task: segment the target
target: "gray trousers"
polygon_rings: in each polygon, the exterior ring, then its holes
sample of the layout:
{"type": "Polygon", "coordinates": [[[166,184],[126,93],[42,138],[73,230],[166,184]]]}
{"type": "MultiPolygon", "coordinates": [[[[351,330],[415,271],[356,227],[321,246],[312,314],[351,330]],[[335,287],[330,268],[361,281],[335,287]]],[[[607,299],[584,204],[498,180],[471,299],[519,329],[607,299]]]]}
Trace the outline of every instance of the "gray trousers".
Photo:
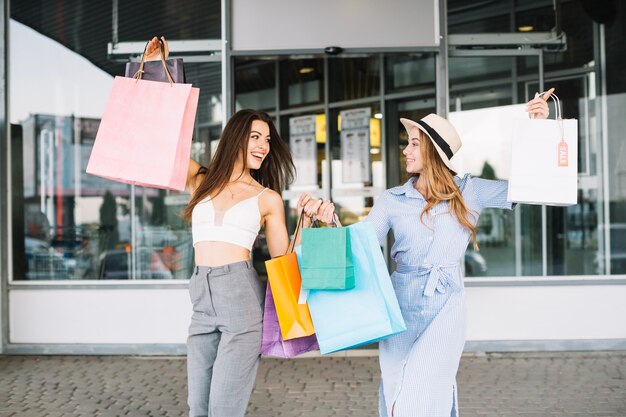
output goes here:
{"type": "Polygon", "coordinates": [[[193,307],[193,311],[187,343],[188,393],[188,402],[191,417],[244,417],[256,376],[260,355],[264,293],[266,287],[260,282],[250,260],[217,267],[196,266],[189,284],[189,292],[193,307]]]}

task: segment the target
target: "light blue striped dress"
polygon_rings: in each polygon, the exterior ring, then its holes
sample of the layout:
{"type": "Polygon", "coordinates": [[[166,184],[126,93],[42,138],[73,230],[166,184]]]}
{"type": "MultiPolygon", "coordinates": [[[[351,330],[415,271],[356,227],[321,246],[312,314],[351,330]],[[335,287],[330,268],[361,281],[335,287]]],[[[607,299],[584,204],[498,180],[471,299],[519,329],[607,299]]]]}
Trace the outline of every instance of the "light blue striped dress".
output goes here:
{"type": "MultiPolygon", "coordinates": [[[[461,263],[469,241],[469,231],[461,226],[454,216],[448,212],[448,203],[441,203],[431,209],[430,215],[424,215],[424,224],[419,217],[426,204],[425,198],[413,187],[415,178],[411,178],[406,184],[385,191],[377,200],[367,219],[374,224],[378,239],[382,243],[391,229],[396,239],[390,254],[397,264],[397,269],[392,275],[392,281],[408,330],[379,343],[379,350],[382,378],[379,411],[381,417],[393,417],[458,417],[456,375],[465,340],[466,322],[466,310],[461,263]]],[[[507,200],[508,182],[479,179],[467,175],[455,180],[469,209],[478,214],[486,207],[513,208],[507,200]]]]}

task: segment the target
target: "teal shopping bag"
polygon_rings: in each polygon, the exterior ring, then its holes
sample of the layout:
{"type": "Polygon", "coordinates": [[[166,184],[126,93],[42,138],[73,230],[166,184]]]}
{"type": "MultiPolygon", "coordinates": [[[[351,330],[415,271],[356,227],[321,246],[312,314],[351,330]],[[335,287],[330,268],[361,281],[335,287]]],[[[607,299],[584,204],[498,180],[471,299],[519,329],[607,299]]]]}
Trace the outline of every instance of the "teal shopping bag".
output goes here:
{"type": "Polygon", "coordinates": [[[375,342],[404,331],[406,328],[381,249],[371,222],[363,221],[349,226],[355,278],[355,286],[352,290],[342,291],[310,290],[307,300],[316,333],[321,353],[326,354],[375,342]]]}
{"type": "Polygon", "coordinates": [[[302,241],[301,246],[302,254],[300,268],[302,279],[302,288],[307,289],[342,290],[354,288],[354,272],[349,229],[344,227],[333,227],[331,228],[306,228],[302,230],[302,241]]]}

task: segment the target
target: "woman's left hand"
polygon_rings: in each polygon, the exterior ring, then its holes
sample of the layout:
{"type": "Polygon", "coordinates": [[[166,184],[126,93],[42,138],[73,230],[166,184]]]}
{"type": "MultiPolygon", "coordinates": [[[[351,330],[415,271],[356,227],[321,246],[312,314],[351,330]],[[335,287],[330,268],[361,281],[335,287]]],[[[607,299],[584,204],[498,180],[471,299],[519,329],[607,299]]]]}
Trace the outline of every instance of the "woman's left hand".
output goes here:
{"type": "Polygon", "coordinates": [[[310,224],[310,220],[314,215],[318,219],[328,224],[333,223],[335,205],[329,200],[316,199],[306,193],[302,193],[298,202],[298,214],[304,209],[305,220],[308,220],[305,225],[306,228],[310,224]]]}
{"type": "Polygon", "coordinates": [[[531,118],[536,119],[546,119],[549,115],[549,108],[547,102],[550,96],[554,92],[555,88],[551,88],[540,96],[537,92],[534,98],[528,102],[526,106],[526,110],[531,118]]]}

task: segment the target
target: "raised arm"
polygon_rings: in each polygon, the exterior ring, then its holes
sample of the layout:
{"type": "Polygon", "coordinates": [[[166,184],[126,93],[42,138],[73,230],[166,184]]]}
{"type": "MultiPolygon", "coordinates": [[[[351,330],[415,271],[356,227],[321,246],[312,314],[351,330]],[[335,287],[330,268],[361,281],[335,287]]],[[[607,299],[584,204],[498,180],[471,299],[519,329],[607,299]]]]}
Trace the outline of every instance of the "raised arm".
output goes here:
{"type": "Polygon", "coordinates": [[[201,172],[202,167],[199,163],[194,160],[190,158],[190,160],[187,174],[186,187],[187,191],[192,195],[196,189],[200,184],[204,178],[205,174],[201,172]]]}
{"type": "MultiPolygon", "coordinates": [[[[202,166],[194,160],[190,158],[190,160],[187,174],[186,187],[187,191],[192,194],[201,182],[204,177],[204,174],[200,172],[202,166]]],[[[156,37],[153,37],[146,46],[145,54],[148,61],[160,59],[160,41],[164,44],[164,54],[166,59],[169,54],[169,48],[166,40],[163,35],[160,40],[156,37]]]]}
{"type": "MultiPolygon", "coordinates": [[[[486,208],[497,208],[510,209],[516,205],[508,200],[508,181],[504,180],[490,180],[479,178],[472,178],[468,175],[463,179],[466,181],[471,181],[474,194],[480,211],[486,208]]],[[[549,108],[547,102],[549,98],[555,89],[551,88],[541,95],[537,94],[526,105],[526,110],[531,118],[540,119],[546,119],[549,115],[549,108]]]]}

